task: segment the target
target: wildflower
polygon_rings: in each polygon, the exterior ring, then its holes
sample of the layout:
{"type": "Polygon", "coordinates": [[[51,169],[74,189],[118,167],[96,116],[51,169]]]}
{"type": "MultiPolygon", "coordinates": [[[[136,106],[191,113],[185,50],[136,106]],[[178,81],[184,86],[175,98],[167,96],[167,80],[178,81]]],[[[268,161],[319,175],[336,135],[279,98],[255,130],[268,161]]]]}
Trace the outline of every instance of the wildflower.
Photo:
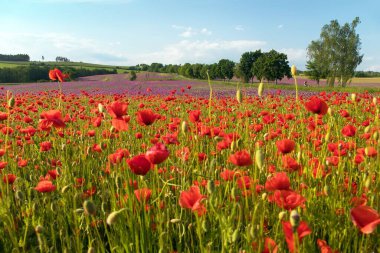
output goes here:
{"type": "Polygon", "coordinates": [[[287,139],[283,139],[276,142],[277,149],[283,154],[285,154],[289,153],[294,150],[295,146],[295,142],[292,140],[287,139]]]}
{"type": "Polygon", "coordinates": [[[324,115],[327,113],[328,107],[328,106],[323,99],[322,101],[320,98],[316,97],[312,97],[305,105],[306,109],[311,112],[320,115],[324,115]]]}
{"type": "Polygon", "coordinates": [[[243,151],[238,151],[235,153],[231,155],[230,154],[229,161],[232,163],[237,166],[249,166],[253,164],[253,162],[250,156],[250,155],[247,150],[241,150],[243,151]]]}
{"type": "Polygon", "coordinates": [[[49,78],[54,81],[58,80],[60,82],[64,82],[64,78],[65,79],[69,78],[69,75],[67,74],[63,74],[60,69],[55,68],[55,69],[49,71],[49,78]]]}
{"type": "Polygon", "coordinates": [[[112,125],[116,130],[121,131],[128,131],[128,127],[129,117],[125,115],[127,114],[128,104],[123,102],[115,101],[110,105],[106,107],[106,108],[108,112],[112,118],[112,125]]]}
{"type": "Polygon", "coordinates": [[[151,164],[149,160],[147,159],[146,158],[144,154],[142,154],[134,157],[128,161],[128,164],[133,173],[137,175],[146,175],[149,171],[151,167],[151,164]]]}
{"type": "Polygon", "coordinates": [[[47,192],[51,192],[56,190],[56,186],[54,186],[52,182],[48,180],[44,180],[40,181],[34,189],[38,191],[43,193],[47,192]]]}
{"type": "Polygon", "coordinates": [[[156,113],[155,115],[151,109],[146,109],[148,110],[143,110],[139,111],[136,113],[137,117],[137,121],[140,125],[144,126],[153,124],[155,121],[159,116],[156,113]]]}
{"type": "Polygon", "coordinates": [[[276,173],[272,178],[267,179],[267,180],[265,184],[265,189],[268,191],[285,190],[289,190],[290,188],[290,181],[286,173],[284,172],[278,172],[280,173],[276,173]]]}
{"type": "Polygon", "coordinates": [[[200,216],[204,215],[206,213],[206,209],[202,202],[201,201],[207,197],[203,195],[202,195],[198,186],[191,186],[189,190],[187,191],[182,191],[180,195],[179,202],[180,206],[183,208],[191,209],[192,211],[197,213],[199,217],[200,216]]]}
{"type": "MultiPolygon", "coordinates": [[[[292,252],[296,251],[295,250],[295,241],[293,230],[291,225],[290,222],[288,222],[282,221],[282,225],[289,251],[292,252]]],[[[308,235],[312,232],[305,221],[301,221],[296,231],[296,239],[297,237],[300,245],[301,243],[303,238],[308,235]]]]}
{"type": "Polygon", "coordinates": [[[366,234],[370,234],[371,233],[375,230],[378,224],[380,224],[380,217],[377,211],[368,206],[362,205],[361,205],[351,209],[351,216],[353,224],[358,227],[362,233],[366,234]]]}
{"type": "Polygon", "coordinates": [[[169,152],[164,144],[158,142],[146,152],[145,157],[153,164],[159,164],[166,160],[168,158],[169,154],[169,152]]]}

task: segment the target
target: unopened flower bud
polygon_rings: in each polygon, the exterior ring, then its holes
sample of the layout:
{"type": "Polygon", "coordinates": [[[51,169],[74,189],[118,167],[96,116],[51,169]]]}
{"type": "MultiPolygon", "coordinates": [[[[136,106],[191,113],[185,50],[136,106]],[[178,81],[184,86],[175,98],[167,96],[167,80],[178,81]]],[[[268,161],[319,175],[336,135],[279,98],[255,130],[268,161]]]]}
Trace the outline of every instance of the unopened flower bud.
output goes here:
{"type": "Polygon", "coordinates": [[[356,95],[357,94],[353,93],[352,92],[351,97],[352,102],[356,102],[356,95]]]}
{"type": "Polygon", "coordinates": [[[255,152],[255,162],[258,168],[261,169],[263,168],[264,160],[264,155],[261,150],[260,148],[257,148],[255,152]]]}
{"type": "Polygon", "coordinates": [[[86,200],[83,205],[84,212],[89,215],[95,215],[96,213],[96,207],[94,203],[90,200],[86,200]]]}
{"type": "Polygon", "coordinates": [[[286,215],[286,213],[287,212],[283,211],[279,213],[278,217],[280,221],[284,219],[286,215]]]}
{"type": "Polygon", "coordinates": [[[40,225],[38,225],[35,227],[35,231],[38,235],[39,234],[43,233],[44,229],[44,227],[40,225]]]}
{"type": "Polygon", "coordinates": [[[293,77],[297,75],[297,70],[295,65],[292,65],[291,68],[291,73],[293,77]]]}
{"type": "Polygon", "coordinates": [[[101,113],[105,112],[104,111],[104,107],[100,102],[98,105],[98,111],[101,113]]]}
{"type": "Polygon", "coordinates": [[[11,109],[15,104],[15,100],[13,96],[8,100],[8,105],[11,109]]]}
{"type": "Polygon", "coordinates": [[[260,82],[259,86],[258,87],[258,96],[261,97],[263,93],[263,90],[264,86],[263,82],[260,82]]]}
{"type": "Polygon", "coordinates": [[[181,125],[181,130],[183,134],[187,134],[186,133],[188,130],[188,123],[185,121],[183,121],[181,125]]]}
{"type": "Polygon", "coordinates": [[[243,98],[242,93],[240,88],[238,88],[236,94],[236,98],[238,102],[238,103],[242,103],[243,98]]]}
{"type": "Polygon", "coordinates": [[[208,194],[212,194],[214,192],[215,188],[215,184],[213,180],[208,180],[207,184],[207,188],[206,186],[208,192],[210,193],[208,194]]]}
{"type": "Polygon", "coordinates": [[[106,222],[109,226],[113,225],[118,219],[122,211],[126,210],[124,209],[120,209],[122,210],[112,212],[112,213],[108,215],[106,222]]]}
{"type": "Polygon", "coordinates": [[[296,231],[297,227],[298,228],[300,221],[300,216],[296,210],[292,210],[290,214],[290,223],[293,229],[293,231],[296,231]]]}
{"type": "Polygon", "coordinates": [[[377,103],[377,98],[375,97],[374,96],[372,101],[375,106],[377,103]]]}
{"type": "Polygon", "coordinates": [[[175,218],[173,219],[171,219],[170,222],[174,224],[177,223],[181,222],[181,219],[175,218]]]}

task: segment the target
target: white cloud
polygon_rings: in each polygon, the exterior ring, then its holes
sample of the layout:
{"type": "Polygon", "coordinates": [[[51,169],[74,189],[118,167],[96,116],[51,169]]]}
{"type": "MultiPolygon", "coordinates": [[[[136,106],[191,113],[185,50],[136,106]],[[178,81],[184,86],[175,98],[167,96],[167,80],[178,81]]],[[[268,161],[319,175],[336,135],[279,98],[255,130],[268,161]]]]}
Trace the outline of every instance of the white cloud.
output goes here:
{"type": "Polygon", "coordinates": [[[373,65],[368,67],[364,70],[368,71],[371,71],[380,72],[380,65],[373,65]]]}
{"type": "Polygon", "coordinates": [[[171,27],[176,30],[180,30],[179,36],[186,38],[190,38],[197,35],[211,35],[212,33],[211,31],[206,28],[198,29],[196,29],[190,26],[188,27],[176,25],[172,25],[171,27]]]}
{"type": "Polygon", "coordinates": [[[278,29],[282,29],[284,26],[285,25],[281,24],[277,26],[278,29]]]}
{"type": "Polygon", "coordinates": [[[306,60],[306,56],[307,54],[306,49],[292,48],[284,48],[279,50],[280,52],[285,53],[288,57],[290,64],[297,64],[299,65],[300,63],[304,64],[306,60]]]}
{"type": "Polygon", "coordinates": [[[117,51],[118,42],[112,42],[104,43],[87,38],[74,36],[70,34],[54,33],[10,33],[0,32],[0,47],[4,53],[12,54],[17,53],[28,53],[33,60],[40,60],[43,54],[46,60],[54,60],[56,56],[63,56],[75,61],[87,61],[95,63],[105,62],[118,64],[117,63],[122,61],[126,61],[126,57],[117,51]]]}
{"type": "Polygon", "coordinates": [[[235,25],[235,30],[240,31],[244,31],[245,30],[243,26],[241,25],[237,25],[236,27],[235,25]]]}
{"type": "Polygon", "coordinates": [[[130,57],[132,64],[143,63],[160,62],[166,64],[172,63],[173,64],[182,64],[186,62],[195,63],[197,62],[202,63],[210,63],[215,62],[223,58],[231,59],[237,61],[240,57],[241,54],[245,52],[259,49],[267,43],[263,41],[249,40],[235,40],[231,41],[219,40],[215,41],[199,40],[194,41],[182,40],[180,42],[166,46],[163,50],[146,54],[142,54],[130,57]]]}

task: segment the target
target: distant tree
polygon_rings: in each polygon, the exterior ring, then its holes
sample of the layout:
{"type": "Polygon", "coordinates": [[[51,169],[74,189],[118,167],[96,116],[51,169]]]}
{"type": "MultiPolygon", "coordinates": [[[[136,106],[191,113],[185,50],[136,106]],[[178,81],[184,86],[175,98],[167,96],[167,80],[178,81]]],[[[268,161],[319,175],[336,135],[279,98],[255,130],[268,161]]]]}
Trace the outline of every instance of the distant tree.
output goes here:
{"type": "Polygon", "coordinates": [[[318,65],[318,61],[307,61],[306,65],[307,71],[304,72],[304,74],[308,76],[311,79],[316,81],[319,86],[320,79],[325,78],[326,76],[326,69],[322,66],[318,65]]]}
{"type": "Polygon", "coordinates": [[[57,56],[56,58],[56,62],[70,62],[70,60],[68,58],[60,56],[57,56]]]}
{"type": "Polygon", "coordinates": [[[287,55],[278,52],[272,49],[271,51],[263,54],[257,59],[253,65],[252,71],[260,81],[263,78],[269,81],[275,81],[277,85],[277,80],[281,80],[284,76],[291,77],[290,68],[287,58],[287,55]]]}
{"type": "Polygon", "coordinates": [[[43,62],[45,58],[43,57],[45,56],[42,56],[42,60],[43,62]]]}
{"type": "Polygon", "coordinates": [[[359,36],[356,32],[356,28],[360,22],[360,18],[356,17],[351,24],[345,23],[342,27],[337,20],[332,20],[329,25],[326,25],[322,28],[319,40],[311,42],[307,49],[309,58],[308,65],[312,69],[308,69],[314,72],[320,73],[327,76],[327,82],[329,86],[333,86],[337,77],[340,81],[340,85],[344,87],[347,84],[348,80],[354,76],[356,67],[362,62],[363,55],[360,54],[361,44],[359,36]]]}
{"type": "Polygon", "coordinates": [[[6,55],[0,54],[0,60],[3,61],[30,61],[30,59],[29,55],[25,54],[8,55],[6,55]]]}
{"type": "Polygon", "coordinates": [[[202,64],[196,63],[198,64],[193,64],[192,66],[192,70],[193,78],[195,78],[200,79],[201,77],[202,64]]]}
{"type": "Polygon", "coordinates": [[[254,52],[246,52],[241,56],[239,64],[239,72],[243,81],[243,82],[247,83],[253,77],[255,73],[252,72],[252,67],[255,61],[262,55],[261,50],[257,50],[254,52]]]}
{"type": "Polygon", "coordinates": [[[214,79],[221,78],[221,75],[220,70],[217,63],[216,63],[209,65],[209,73],[210,79],[214,79]]]}
{"type": "Polygon", "coordinates": [[[133,70],[130,72],[130,75],[129,80],[132,81],[136,80],[137,78],[136,72],[133,70]]]}
{"type": "Polygon", "coordinates": [[[163,64],[161,63],[152,63],[148,69],[149,71],[154,72],[161,72],[161,71],[163,68],[163,64]]]}
{"type": "Polygon", "coordinates": [[[224,79],[224,80],[226,79],[230,80],[233,78],[234,72],[235,63],[233,61],[226,59],[221,59],[218,63],[219,73],[220,71],[220,77],[224,79]]]}

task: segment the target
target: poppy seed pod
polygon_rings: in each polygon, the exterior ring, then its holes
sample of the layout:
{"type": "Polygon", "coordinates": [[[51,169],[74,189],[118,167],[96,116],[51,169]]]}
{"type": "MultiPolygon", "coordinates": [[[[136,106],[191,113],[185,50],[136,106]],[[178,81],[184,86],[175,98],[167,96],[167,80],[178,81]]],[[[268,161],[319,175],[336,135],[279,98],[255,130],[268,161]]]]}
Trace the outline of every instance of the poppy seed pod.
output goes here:
{"type": "Polygon", "coordinates": [[[187,134],[186,133],[188,130],[188,123],[185,121],[183,121],[181,125],[181,130],[183,134],[187,134]]]}
{"type": "Polygon", "coordinates": [[[106,222],[109,226],[113,225],[118,219],[120,215],[121,212],[125,210],[126,209],[120,209],[122,210],[112,212],[112,213],[108,215],[106,222]]]}
{"type": "Polygon", "coordinates": [[[291,72],[292,76],[296,76],[297,74],[297,70],[295,65],[292,65],[291,68],[291,72]]]}

